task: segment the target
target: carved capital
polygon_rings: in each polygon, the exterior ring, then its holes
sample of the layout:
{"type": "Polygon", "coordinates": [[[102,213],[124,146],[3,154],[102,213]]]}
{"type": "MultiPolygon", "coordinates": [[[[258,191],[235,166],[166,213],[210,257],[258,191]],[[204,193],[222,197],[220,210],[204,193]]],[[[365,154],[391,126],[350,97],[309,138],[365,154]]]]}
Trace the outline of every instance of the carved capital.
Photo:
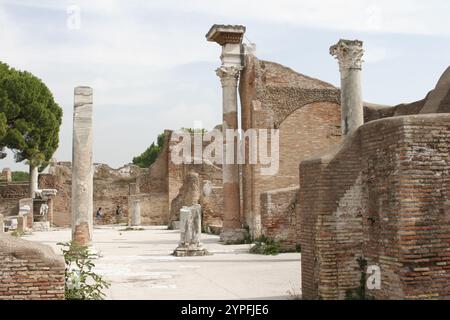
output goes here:
{"type": "Polygon", "coordinates": [[[239,77],[240,72],[242,69],[242,67],[234,66],[222,66],[216,70],[216,73],[220,78],[223,86],[228,85],[237,84],[237,80],[239,77]]]}
{"type": "Polygon", "coordinates": [[[340,70],[352,69],[361,70],[363,61],[362,58],[364,51],[362,47],[363,42],[358,40],[343,40],[341,39],[338,43],[330,47],[330,54],[336,58],[339,63],[340,70]]]}

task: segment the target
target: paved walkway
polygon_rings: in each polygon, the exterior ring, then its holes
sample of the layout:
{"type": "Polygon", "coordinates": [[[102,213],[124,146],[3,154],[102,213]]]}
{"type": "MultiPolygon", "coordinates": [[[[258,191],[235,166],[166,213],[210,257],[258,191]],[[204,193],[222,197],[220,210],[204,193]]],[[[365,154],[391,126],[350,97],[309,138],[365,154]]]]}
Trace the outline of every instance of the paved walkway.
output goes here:
{"type": "MultiPolygon", "coordinates": [[[[169,254],[176,248],[179,237],[179,231],[169,230],[165,227],[147,227],[142,231],[119,231],[123,226],[103,226],[94,229],[94,247],[103,253],[103,257],[95,260],[96,270],[112,283],[107,293],[107,299],[167,299],[288,299],[300,293],[300,253],[290,253],[271,256],[248,254],[249,245],[236,245],[226,246],[218,243],[218,236],[202,234],[202,242],[213,255],[201,257],[174,257],[169,254]]],[[[35,232],[24,239],[44,243],[53,247],[56,252],[61,252],[56,243],[70,241],[70,229],[65,229],[49,232],[35,232]]]]}

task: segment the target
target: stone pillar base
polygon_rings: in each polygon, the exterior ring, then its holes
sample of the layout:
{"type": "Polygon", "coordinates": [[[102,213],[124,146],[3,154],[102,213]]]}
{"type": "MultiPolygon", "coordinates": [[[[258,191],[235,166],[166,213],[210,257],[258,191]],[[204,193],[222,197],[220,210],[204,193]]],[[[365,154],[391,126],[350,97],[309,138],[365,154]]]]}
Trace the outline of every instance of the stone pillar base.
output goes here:
{"type": "Polygon", "coordinates": [[[33,222],[33,231],[39,232],[50,231],[50,229],[51,231],[50,222],[46,221],[48,222],[33,222]]]}
{"type": "Polygon", "coordinates": [[[200,246],[191,245],[189,246],[181,246],[177,247],[173,253],[173,255],[177,257],[196,256],[200,256],[211,255],[206,249],[200,245],[200,246]]]}
{"type": "Polygon", "coordinates": [[[222,230],[221,234],[220,235],[220,242],[222,242],[225,244],[240,244],[244,243],[244,241],[248,236],[248,231],[245,229],[228,229],[226,230],[222,230]]]}

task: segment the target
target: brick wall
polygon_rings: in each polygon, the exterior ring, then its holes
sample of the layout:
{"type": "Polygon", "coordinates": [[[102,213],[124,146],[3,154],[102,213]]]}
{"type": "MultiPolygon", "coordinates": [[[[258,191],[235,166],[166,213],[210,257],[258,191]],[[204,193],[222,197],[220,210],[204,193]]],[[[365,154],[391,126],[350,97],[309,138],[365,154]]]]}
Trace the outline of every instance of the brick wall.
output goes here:
{"type": "Polygon", "coordinates": [[[0,233],[0,300],[59,300],[64,299],[64,275],[65,265],[63,257],[55,255],[50,247],[27,241],[0,233]]]}
{"type": "Polygon", "coordinates": [[[134,199],[140,199],[141,224],[146,225],[167,225],[169,217],[168,202],[168,193],[153,193],[147,194],[141,194],[134,196],[130,196],[130,202],[134,199]]]}
{"type": "Polygon", "coordinates": [[[280,244],[282,249],[286,251],[296,250],[297,241],[297,234],[296,225],[297,215],[296,215],[298,203],[298,194],[299,188],[298,187],[293,187],[274,190],[267,192],[261,193],[261,214],[262,234],[271,239],[277,240],[280,244]]]}
{"type": "Polygon", "coordinates": [[[12,183],[8,184],[0,184],[0,214],[3,214],[5,217],[10,216],[17,215],[19,210],[18,204],[20,199],[28,197],[29,193],[29,185],[21,183],[12,183]]]}
{"type": "Polygon", "coordinates": [[[67,226],[71,226],[71,174],[70,170],[65,173],[69,176],[64,175],[59,172],[55,174],[39,174],[39,186],[43,188],[57,189],[57,195],[54,199],[53,204],[53,224],[60,227],[67,226]]]}
{"type": "MultiPolygon", "coordinates": [[[[117,169],[113,169],[103,164],[95,164],[94,185],[94,215],[99,207],[103,207],[104,219],[100,220],[96,220],[94,216],[94,222],[103,224],[116,222],[115,212],[117,205],[122,207],[124,217],[128,217],[128,206],[129,184],[135,182],[138,175],[146,171],[134,166],[128,166],[117,169]]],[[[66,227],[71,225],[71,163],[59,163],[50,168],[49,174],[39,174],[39,188],[45,188],[56,189],[58,192],[54,200],[54,214],[53,223],[57,226],[66,227]]]]}
{"type": "Polygon", "coordinates": [[[308,77],[276,63],[260,60],[248,54],[245,59],[246,66],[242,72],[239,90],[242,108],[241,119],[243,129],[269,129],[278,128],[280,132],[280,160],[278,173],[272,176],[262,175],[260,170],[261,165],[246,164],[242,166],[243,178],[243,222],[249,226],[253,236],[257,237],[262,229],[261,222],[260,194],[268,191],[298,185],[298,163],[308,157],[326,150],[329,146],[337,143],[340,139],[340,90],[332,85],[316,79],[308,77]]]}
{"type": "MultiPolygon", "coordinates": [[[[185,164],[177,165],[172,162],[170,150],[167,150],[168,154],[167,158],[168,160],[168,185],[169,211],[174,200],[178,195],[185,179],[189,172],[194,172],[199,175],[201,188],[206,183],[211,184],[211,194],[207,196],[203,196],[203,190],[201,190],[201,194],[199,202],[202,207],[202,223],[205,228],[207,225],[222,226],[223,214],[222,171],[220,164],[212,164],[208,163],[198,164],[185,164]]],[[[171,146],[177,143],[175,140],[169,143],[171,146]]],[[[209,143],[204,141],[203,148],[205,148],[209,143]]],[[[193,149],[191,152],[192,156],[195,155],[193,149]]]]}
{"type": "Polygon", "coordinates": [[[358,288],[360,273],[356,259],[360,257],[366,259],[369,265],[378,265],[381,269],[381,290],[373,290],[368,293],[379,299],[407,299],[430,298],[448,299],[450,295],[450,275],[449,271],[450,257],[446,249],[450,247],[450,182],[449,175],[450,115],[426,115],[397,117],[374,121],[364,125],[342,145],[323,156],[303,161],[300,166],[299,221],[298,230],[302,247],[302,290],[304,298],[343,299],[347,290],[358,288]]]}

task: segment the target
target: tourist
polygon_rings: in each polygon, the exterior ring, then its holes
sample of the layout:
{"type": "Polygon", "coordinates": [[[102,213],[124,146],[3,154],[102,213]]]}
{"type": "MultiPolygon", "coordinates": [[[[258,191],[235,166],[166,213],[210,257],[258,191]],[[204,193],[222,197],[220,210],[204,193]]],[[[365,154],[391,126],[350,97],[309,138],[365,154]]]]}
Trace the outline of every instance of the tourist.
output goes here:
{"type": "Polygon", "coordinates": [[[116,211],[116,223],[120,223],[120,221],[122,214],[122,209],[119,204],[118,206],[117,204],[116,211]]]}
{"type": "Polygon", "coordinates": [[[101,207],[97,210],[96,215],[96,219],[101,219],[103,218],[103,214],[102,207],[101,207]]]}

